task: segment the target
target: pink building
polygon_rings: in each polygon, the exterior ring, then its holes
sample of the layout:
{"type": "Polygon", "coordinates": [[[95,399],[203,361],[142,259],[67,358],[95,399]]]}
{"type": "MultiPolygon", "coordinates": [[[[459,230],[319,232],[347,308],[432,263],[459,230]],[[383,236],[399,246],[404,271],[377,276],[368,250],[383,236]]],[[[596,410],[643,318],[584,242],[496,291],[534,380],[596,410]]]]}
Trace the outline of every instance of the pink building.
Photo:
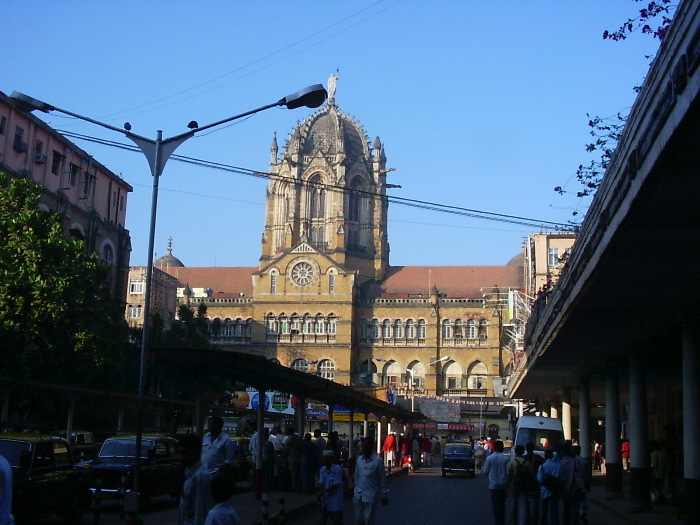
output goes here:
{"type": "Polygon", "coordinates": [[[19,110],[8,96],[0,91],[0,169],[10,176],[30,178],[45,189],[41,206],[62,216],[66,235],[83,239],[90,250],[98,253],[101,259],[112,265],[111,286],[113,295],[124,303],[131,247],[129,231],[124,228],[128,195],[133,189],[129,184],[97,161],[93,157],[32,114],[19,110]]]}

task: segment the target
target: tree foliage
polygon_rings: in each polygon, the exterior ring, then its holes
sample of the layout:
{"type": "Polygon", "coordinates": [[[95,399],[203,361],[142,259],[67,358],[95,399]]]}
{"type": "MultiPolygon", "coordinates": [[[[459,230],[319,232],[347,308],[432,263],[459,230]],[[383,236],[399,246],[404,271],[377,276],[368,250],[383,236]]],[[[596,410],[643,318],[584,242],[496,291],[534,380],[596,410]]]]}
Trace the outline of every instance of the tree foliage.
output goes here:
{"type": "MultiPolygon", "coordinates": [[[[618,112],[615,116],[604,117],[587,114],[588,120],[589,133],[593,140],[585,145],[586,152],[597,155],[587,163],[578,165],[575,176],[580,186],[575,193],[577,198],[581,199],[594,196],[599,187],[606,170],[613,156],[618,143],[624,131],[628,115],[618,112]]],[[[662,41],[672,20],[672,14],[676,6],[671,0],[658,0],[645,2],[646,6],[639,10],[638,16],[627,20],[615,31],[605,30],[602,35],[603,39],[615,41],[625,40],[631,33],[637,31],[662,41]]],[[[561,195],[571,193],[561,186],[556,186],[553,190],[561,195]]],[[[575,217],[580,213],[576,210],[571,214],[575,217]]],[[[635,91],[639,91],[639,87],[634,87],[635,91]]],[[[639,2],[645,0],[633,0],[639,2]]]]}
{"type": "Polygon", "coordinates": [[[113,372],[119,361],[126,334],[122,310],[110,294],[107,284],[109,269],[102,264],[94,253],[87,252],[83,240],[65,237],[60,216],[38,209],[42,188],[27,179],[11,178],[0,172],[0,342],[0,373],[19,378],[60,381],[67,384],[106,386],[116,378],[113,372]]]}

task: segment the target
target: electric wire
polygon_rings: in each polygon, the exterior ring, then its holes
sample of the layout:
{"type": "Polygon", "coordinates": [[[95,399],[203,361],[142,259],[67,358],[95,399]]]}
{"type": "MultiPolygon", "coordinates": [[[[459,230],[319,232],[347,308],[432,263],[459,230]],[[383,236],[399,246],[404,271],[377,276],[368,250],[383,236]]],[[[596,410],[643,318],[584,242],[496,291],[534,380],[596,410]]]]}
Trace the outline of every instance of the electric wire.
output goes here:
{"type": "MultiPolygon", "coordinates": [[[[559,231],[570,231],[575,228],[571,224],[567,224],[518,216],[485,211],[415,199],[386,195],[381,197],[391,203],[399,205],[443,213],[536,228],[553,229],[559,231]]],[[[174,154],[169,157],[175,161],[198,166],[252,177],[260,179],[317,187],[321,189],[342,193],[346,195],[362,195],[374,198],[375,194],[369,191],[347,188],[330,184],[291,179],[273,174],[188,156],[174,154]]],[[[137,146],[62,130],[56,130],[68,137],[118,148],[133,152],[141,152],[137,146]]]]}

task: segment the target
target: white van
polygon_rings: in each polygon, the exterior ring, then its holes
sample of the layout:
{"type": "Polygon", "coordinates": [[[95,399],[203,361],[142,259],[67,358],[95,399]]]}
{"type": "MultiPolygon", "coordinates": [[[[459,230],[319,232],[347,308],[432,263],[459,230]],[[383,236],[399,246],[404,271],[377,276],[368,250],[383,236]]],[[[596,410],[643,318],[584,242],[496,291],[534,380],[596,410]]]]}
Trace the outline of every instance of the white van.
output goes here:
{"type": "Polygon", "coordinates": [[[520,444],[524,446],[528,443],[533,443],[535,452],[544,456],[544,450],[548,448],[556,449],[564,443],[563,425],[560,419],[555,418],[526,415],[521,417],[517,420],[515,438],[513,445],[513,449],[520,444]]]}

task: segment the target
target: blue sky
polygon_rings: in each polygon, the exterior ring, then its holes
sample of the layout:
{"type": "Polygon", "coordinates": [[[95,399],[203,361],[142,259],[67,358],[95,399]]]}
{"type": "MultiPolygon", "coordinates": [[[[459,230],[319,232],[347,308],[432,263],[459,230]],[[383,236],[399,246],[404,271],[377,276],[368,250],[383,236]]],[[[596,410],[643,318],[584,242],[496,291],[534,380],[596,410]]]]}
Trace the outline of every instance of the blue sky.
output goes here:
{"type": "MultiPolygon", "coordinates": [[[[601,35],[635,14],[640,5],[630,0],[504,1],[422,1],[414,0],[296,1],[46,1],[4,2],[0,5],[0,47],[3,57],[0,90],[9,95],[15,89],[54,105],[120,127],[129,120],[133,132],[155,139],[157,129],[167,138],[185,131],[193,118],[203,125],[270,103],[305,86],[323,82],[338,69],[337,105],[360,122],[372,141],[378,135],[385,146],[390,183],[402,185],[390,195],[565,224],[584,203],[552,191],[558,184],[576,192],[575,169],[590,159],[583,146],[589,141],[586,113],[608,116],[628,109],[634,101],[633,85],[640,85],[659,42],[638,34],[623,42],[603,41],[601,35]]],[[[188,266],[257,266],[264,223],[265,180],[169,161],[161,178],[156,235],[156,258],[166,253],[168,236],[173,238],[174,253],[188,266]]],[[[531,228],[390,204],[389,235],[392,265],[499,265],[518,253],[531,228]]],[[[187,141],[176,154],[267,172],[274,131],[281,145],[297,123],[314,110],[274,108],[187,141]]],[[[143,154],[77,140],[77,144],[131,184],[126,225],[132,236],[131,265],[146,263],[152,180],[143,154]]],[[[125,136],[57,114],[36,114],[56,128],[127,143],[125,136]]]]}

